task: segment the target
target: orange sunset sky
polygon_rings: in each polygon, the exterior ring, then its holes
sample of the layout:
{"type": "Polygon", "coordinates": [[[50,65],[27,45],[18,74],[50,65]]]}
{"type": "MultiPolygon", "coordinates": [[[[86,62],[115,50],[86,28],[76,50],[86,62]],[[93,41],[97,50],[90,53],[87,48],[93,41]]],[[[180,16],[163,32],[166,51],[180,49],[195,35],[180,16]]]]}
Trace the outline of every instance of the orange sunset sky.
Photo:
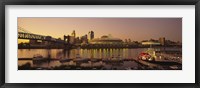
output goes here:
{"type": "MultiPolygon", "coordinates": [[[[106,35],[110,34],[114,37],[122,39],[122,40],[131,38],[130,39],[133,41],[139,41],[151,39],[157,39],[160,37],[165,37],[167,40],[178,41],[182,42],[182,18],[92,18],[62,17],[58,18],[54,17],[49,18],[41,17],[18,17],[18,26],[23,28],[28,31],[35,34],[46,35],[47,35],[51,36],[55,38],[59,38],[63,39],[63,35],[67,35],[72,33],[73,30],[77,31],[76,32],[77,37],[84,36],[82,35],[88,34],[89,31],[94,31],[95,37],[96,38],[98,38],[102,36],[102,35],[106,35]]],[[[26,40],[20,40],[20,42],[24,41],[26,40]]]]}

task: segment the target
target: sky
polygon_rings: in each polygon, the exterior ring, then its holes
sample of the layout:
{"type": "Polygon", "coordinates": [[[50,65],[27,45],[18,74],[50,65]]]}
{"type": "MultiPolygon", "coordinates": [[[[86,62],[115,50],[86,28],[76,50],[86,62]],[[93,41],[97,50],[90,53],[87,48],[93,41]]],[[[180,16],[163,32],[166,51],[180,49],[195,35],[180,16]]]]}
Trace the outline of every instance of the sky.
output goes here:
{"type": "Polygon", "coordinates": [[[71,35],[72,31],[75,30],[76,34],[77,37],[84,36],[82,35],[88,34],[89,31],[94,31],[95,36],[93,37],[98,38],[104,35],[109,35],[111,33],[112,37],[119,38],[123,40],[127,39],[131,39],[133,41],[139,41],[153,39],[157,39],[157,40],[161,37],[165,37],[165,39],[174,41],[178,41],[182,42],[182,18],[109,18],[111,17],[105,18],[87,18],[81,17],[83,18],[71,17],[62,17],[58,18],[54,17],[50,18],[51,17],[18,17],[18,26],[23,28],[28,31],[35,34],[46,35],[47,35],[51,36],[55,38],[59,38],[63,39],[63,35],[71,35]]]}

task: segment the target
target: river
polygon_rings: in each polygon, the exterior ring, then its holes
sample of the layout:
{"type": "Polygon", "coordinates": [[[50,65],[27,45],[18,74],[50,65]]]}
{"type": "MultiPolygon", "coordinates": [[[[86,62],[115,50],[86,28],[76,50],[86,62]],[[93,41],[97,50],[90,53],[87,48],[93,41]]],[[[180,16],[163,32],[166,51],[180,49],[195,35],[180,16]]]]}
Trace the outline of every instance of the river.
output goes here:
{"type": "MultiPolygon", "coordinates": [[[[122,63],[114,63],[116,64],[110,63],[105,63],[101,61],[99,62],[91,62],[78,64],[72,61],[63,63],[60,62],[59,59],[74,58],[76,58],[78,54],[81,58],[89,58],[91,59],[96,58],[105,59],[113,57],[118,57],[130,59],[136,59],[141,52],[147,50],[147,48],[139,48],[131,49],[125,48],[121,48],[119,49],[73,49],[69,50],[59,49],[18,49],[18,58],[21,60],[18,60],[18,66],[21,66],[27,63],[30,63],[31,67],[36,67],[34,68],[40,69],[49,68],[47,69],[58,67],[64,65],[71,66],[75,66],[90,67],[103,67],[100,69],[121,69],[119,70],[128,69],[137,69],[142,68],[139,64],[134,61],[125,61],[122,63]],[[34,54],[35,56],[36,54],[40,54],[41,55],[45,58],[49,58],[53,59],[46,62],[39,63],[35,63],[31,60],[23,59],[24,58],[33,58],[34,54]]],[[[81,69],[79,68],[76,68],[73,70],[77,69],[81,69]]],[[[95,69],[97,68],[93,68],[95,69]]]]}

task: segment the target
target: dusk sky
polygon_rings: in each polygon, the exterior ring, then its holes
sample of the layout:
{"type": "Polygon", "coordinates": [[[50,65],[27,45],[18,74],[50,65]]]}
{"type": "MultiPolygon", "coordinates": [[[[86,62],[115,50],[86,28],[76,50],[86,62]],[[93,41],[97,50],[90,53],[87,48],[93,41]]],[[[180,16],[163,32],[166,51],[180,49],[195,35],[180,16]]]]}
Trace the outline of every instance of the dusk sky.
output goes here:
{"type": "Polygon", "coordinates": [[[62,38],[63,40],[63,35],[71,35],[72,31],[75,30],[76,32],[77,37],[84,36],[82,35],[88,34],[88,32],[92,30],[95,34],[95,38],[99,38],[103,35],[107,35],[111,33],[112,37],[123,39],[122,40],[131,38],[130,39],[133,41],[139,41],[153,39],[159,39],[159,37],[164,37],[168,40],[177,41],[181,41],[182,43],[182,18],[81,18],[73,17],[75,18],[70,17],[56,18],[57,17],[47,18],[42,18],[28,17],[22,18],[24,17],[19,17],[18,20],[18,26],[23,28],[32,33],[43,35],[49,35],[55,38],[62,38]]]}

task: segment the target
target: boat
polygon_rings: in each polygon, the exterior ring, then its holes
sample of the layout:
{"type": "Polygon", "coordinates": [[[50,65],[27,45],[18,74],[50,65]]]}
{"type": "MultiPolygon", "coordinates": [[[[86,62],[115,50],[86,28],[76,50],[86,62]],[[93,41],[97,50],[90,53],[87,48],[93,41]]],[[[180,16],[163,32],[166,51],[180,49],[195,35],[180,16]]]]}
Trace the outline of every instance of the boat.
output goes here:
{"type": "Polygon", "coordinates": [[[152,61],[156,59],[153,57],[148,53],[143,52],[139,54],[138,59],[141,60],[152,61]]]}
{"type": "Polygon", "coordinates": [[[111,60],[113,61],[111,62],[123,62],[123,60],[120,56],[119,54],[117,57],[113,57],[111,60]]]}
{"type": "Polygon", "coordinates": [[[110,60],[105,58],[101,60],[104,62],[109,62],[110,60]]]}
{"type": "Polygon", "coordinates": [[[123,59],[119,56],[115,57],[113,56],[110,58],[106,59],[102,59],[103,62],[110,63],[114,63],[123,62],[123,59]]]}
{"type": "Polygon", "coordinates": [[[123,61],[134,61],[134,59],[132,58],[124,58],[123,61]]]}
{"type": "Polygon", "coordinates": [[[151,48],[145,51],[140,53],[138,57],[139,60],[150,61],[163,61],[161,62],[165,61],[170,62],[174,62],[176,60],[177,61],[181,61],[182,60],[182,56],[181,51],[173,50],[168,50],[154,49],[151,48]]]}
{"type": "Polygon", "coordinates": [[[85,62],[86,63],[91,59],[87,58],[81,58],[79,54],[77,54],[75,59],[73,59],[74,62],[83,63],[85,62]]]}
{"type": "Polygon", "coordinates": [[[35,54],[33,57],[33,61],[43,61],[48,59],[43,57],[43,56],[39,54],[35,54]]]}
{"type": "Polygon", "coordinates": [[[75,62],[86,63],[91,59],[87,58],[78,58],[80,59],[76,59],[72,60],[75,62]]]}
{"type": "Polygon", "coordinates": [[[37,65],[48,62],[48,58],[44,58],[43,56],[39,54],[36,54],[34,55],[32,60],[33,64],[37,65]]]}
{"type": "Polygon", "coordinates": [[[93,62],[98,62],[102,60],[101,58],[91,58],[90,61],[93,62]]]}
{"type": "Polygon", "coordinates": [[[69,62],[73,59],[67,58],[63,59],[58,60],[62,63],[67,62],[69,62]]]}

